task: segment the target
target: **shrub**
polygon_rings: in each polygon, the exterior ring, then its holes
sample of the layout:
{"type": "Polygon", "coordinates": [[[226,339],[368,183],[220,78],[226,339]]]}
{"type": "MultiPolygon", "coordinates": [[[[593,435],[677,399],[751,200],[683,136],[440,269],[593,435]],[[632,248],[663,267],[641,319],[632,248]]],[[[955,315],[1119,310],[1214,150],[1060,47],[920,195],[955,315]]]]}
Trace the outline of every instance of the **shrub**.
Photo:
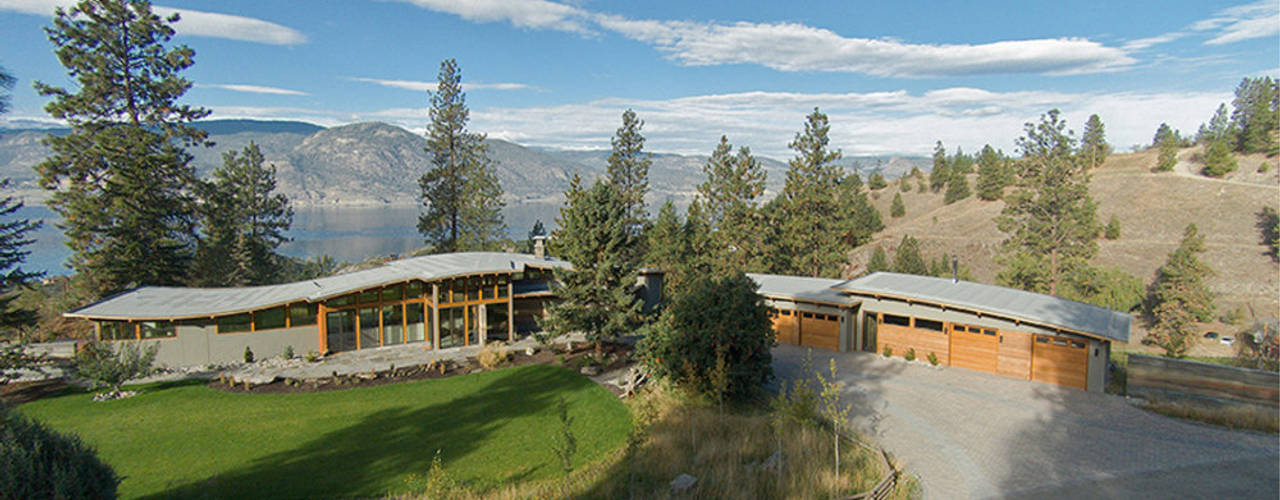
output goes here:
{"type": "Polygon", "coordinates": [[[939,364],[939,360],[935,353],[934,352],[930,352],[927,357],[927,359],[931,365],[936,366],[939,364]]]}
{"type": "Polygon", "coordinates": [[[1145,298],[1146,291],[1145,286],[1141,279],[1119,268],[1085,266],[1075,272],[1066,279],[1060,293],[1062,297],[1119,311],[1128,312],[1139,306],[1145,298]]]}
{"type": "Polygon", "coordinates": [[[1121,229],[1120,222],[1117,216],[1112,215],[1104,229],[1104,235],[1106,239],[1111,240],[1118,239],[1121,235],[1121,229]]]}
{"type": "Polygon", "coordinates": [[[319,357],[319,354],[313,351],[308,351],[304,356],[304,360],[309,363],[312,363],[317,361],[319,357]]]}
{"type": "Polygon", "coordinates": [[[890,346],[886,344],[883,348],[883,355],[886,357],[892,357],[893,352],[891,346],[890,346]]]}
{"type": "Polygon", "coordinates": [[[118,344],[115,350],[101,342],[93,342],[86,345],[81,353],[77,354],[75,370],[80,376],[92,381],[95,387],[108,387],[114,392],[118,392],[122,384],[131,379],[149,374],[159,345],[153,344],[142,350],[135,342],[125,342],[118,344]]]}
{"type": "Polygon", "coordinates": [[[891,203],[890,212],[891,217],[900,217],[905,216],[906,213],[904,204],[900,193],[896,193],[891,203]]]}
{"type": "Polygon", "coordinates": [[[94,450],[74,435],[64,435],[51,430],[39,423],[0,406],[0,498],[10,499],[31,498],[115,499],[119,479],[111,468],[96,457],[94,450]]]}
{"type": "Polygon", "coordinates": [[[756,292],[758,286],[742,272],[728,276],[703,280],[691,286],[687,292],[674,297],[651,332],[642,339],[638,347],[640,358],[654,376],[667,378],[704,394],[710,393],[711,387],[705,377],[692,377],[690,373],[705,374],[711,372],[716,363],[717,351],[722,350],[729,377],[727,397],[736,400],[752,396],[758,388],[772,378],[771,349],[774,340],[768,309],[756,292]]]}
{"type": "Polygon", "coordinates": [[[914,348],[909,348],[904,356],[904,358],[908,361],[912,361],[916,359],[916,354],[914,348]]]}
{"type": "Polygon", "coordinates": [[[287,345],[284,350],[282,355],[284,359],[293,359],[295,354],[292,345],[287,345]]]}
{"type": "Polygon", "coordinates": [[[483,346],[477,355],[477,360],[484,369],[491,370],[504,364],[510,360],[511,353],[503,347],[500,342],[492,342],[483,346]]]}
{"type": "Polygon", "coordinates": [[[887,187],[887,181],[883,174],[877,171],[871,174],[868,179],[868,187],[872,190],[878,190],[887,187]]]}
{"type": "Polygon", "coordinates": [[[253,363],[255,358],[254,359],[254,354],[250,347],[247,345],[244,351],[243,358],[245,363],[253,363]]]}

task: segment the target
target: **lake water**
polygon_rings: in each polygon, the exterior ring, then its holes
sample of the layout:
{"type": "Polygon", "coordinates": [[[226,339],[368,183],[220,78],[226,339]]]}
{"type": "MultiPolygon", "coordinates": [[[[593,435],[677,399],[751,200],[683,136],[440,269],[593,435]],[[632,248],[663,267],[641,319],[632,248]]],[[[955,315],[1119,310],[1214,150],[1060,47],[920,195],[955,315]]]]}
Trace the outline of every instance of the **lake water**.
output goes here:
{"type": "MultiPolygon", "coordinates": [[[[292,226],[287,234],[293,240],[282,245],[280,253],[295,257],[311,257],[327,254],[340,261],[361,261],[371,256],[402,255],[424,246],[422,237],[417,231],[418,207],[384,206],[380,207],[318,207],[296,208],[292,226]]],[[[61,230],[55,226],[62,218],[44,206],[30,205],[19,210],[14,217],[43,220],[45,225],[34,234],[35,243],[29,248],[31,252],[22,267],[29,271],[43,270],[52,275],[68,274],[70,270],[65,266],[70,253],[61,230]]],[[[504,212],[510,237],[523,240],[536,220],[540,220],[550,229],[558,212],[559,205],[535,203],[511,205],[504,212]]]]}

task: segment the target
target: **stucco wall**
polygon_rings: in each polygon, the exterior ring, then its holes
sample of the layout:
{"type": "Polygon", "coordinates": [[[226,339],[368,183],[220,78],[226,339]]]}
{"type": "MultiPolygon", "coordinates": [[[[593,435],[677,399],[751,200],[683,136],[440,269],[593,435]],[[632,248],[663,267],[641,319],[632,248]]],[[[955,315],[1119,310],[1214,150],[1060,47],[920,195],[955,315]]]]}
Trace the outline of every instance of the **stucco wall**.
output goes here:
{"type": "Polygon", "coordinates": [[[319,351],[319,336],[316,324],[293,328],[231,334],[218,334],[213,323],[188,323],[176,325],[176,337],[172,338],[139,341],[142,346],[153,344],[158,345],[156,365],[172,367],[201,365],[215,363],[243,362],[245,347],[252,349],[256,360],[282,354],[287,346],[292,346],[295,355],[300,356],[310,351],[319,351]]]}

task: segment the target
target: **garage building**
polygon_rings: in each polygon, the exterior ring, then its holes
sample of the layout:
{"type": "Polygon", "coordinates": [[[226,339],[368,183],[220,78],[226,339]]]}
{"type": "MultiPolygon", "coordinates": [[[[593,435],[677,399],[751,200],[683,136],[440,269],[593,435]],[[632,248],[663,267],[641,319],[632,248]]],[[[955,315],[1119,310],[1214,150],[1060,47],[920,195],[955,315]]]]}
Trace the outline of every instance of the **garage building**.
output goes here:
{"type": "Polygon", "coordinates": [[[775,331],[779,342],[847,351],[859,350],[903,357],[909,352],[922,361],[932,354],[940,365],[983,371],[1008,377],[1044,382],[1098,392],[1105,388],[1111,341],[1128,342],[1131,315],[1088,304],[1004,287],[950,279],[894,273],[879,272],[848,281],[768,275],[751,275],[761,286],[759,293],[766,298],[773,311],[775,331]],[[824,338],[820,315],[824,318],[836,317],[838,325],[835,341],[824,338]]]}

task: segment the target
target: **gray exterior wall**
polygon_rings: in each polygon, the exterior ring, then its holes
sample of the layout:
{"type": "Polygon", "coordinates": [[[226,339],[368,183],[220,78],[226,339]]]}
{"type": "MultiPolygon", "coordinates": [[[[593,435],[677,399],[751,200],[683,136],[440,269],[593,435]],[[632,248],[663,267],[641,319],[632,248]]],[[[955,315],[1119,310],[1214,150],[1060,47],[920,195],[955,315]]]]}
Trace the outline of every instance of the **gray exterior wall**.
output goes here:
{"type": "Polygon", "coordinates": [[[952,309],[944,309],[931,304],[911,303],[895,300],[858,296],[862,300],[861,311],[853,325],[857,331],[851,337],[851,346],[861,346],[864,334],[863,327],[867,315],[871,313],[884,313],[903,316],[911,316],[953,323],[1027,332],[1037,334],[1065,336],[1087,341],[1089,345],[1089,362],[1087,372],[1087,390],[1091,392],[1104,392],[1107,382],[1110,342],[1061,333],[1056,330],[985,315],[979,316],[971,312],[952,309]]]}
{"type": "Polygon", "coordinates": [[[769,307],[774,309],[837,315],[840,319],[839,344],[841,352],[846,352],[855,348],[856,328],[855,321],[857,309],[844,309],[834,306],[804,302],[797,302],[780,299],[765,298],[765,304],[769,307]]]}
{"type": "Polygon", "coordinates": [[[243,362],[245,348],[249,347],[258,359],[281,355],[287,346],[292,346],[295,355],[300,356],[310,351],[319,352],[319,342],[318,325],[313,325],[291,328],[229,334],[217,334],[214,323],[179,323],[176,327],[176,337],[171,338],[136,341],[116,341],[110,343],[137,342],[144,346],[152,344],[158,345],[156,364],[161,366],[176,367],[239,362],[243,362]]]}

